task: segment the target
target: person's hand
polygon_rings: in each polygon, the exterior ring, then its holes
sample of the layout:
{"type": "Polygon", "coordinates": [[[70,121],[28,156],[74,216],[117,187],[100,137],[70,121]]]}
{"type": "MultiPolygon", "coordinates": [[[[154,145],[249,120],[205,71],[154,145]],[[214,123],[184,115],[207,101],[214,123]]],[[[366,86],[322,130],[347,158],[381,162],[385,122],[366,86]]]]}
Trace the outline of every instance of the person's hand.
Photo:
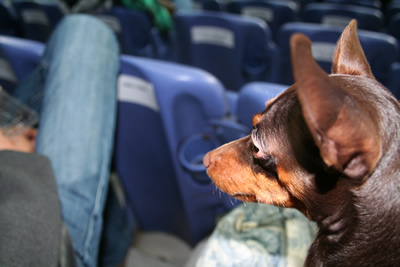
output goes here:
{"type": "Polygon", "coordinates": [[[37,134],[37,129],[29,128],[27,128],[17,135],[5,136],[3,131],[1,129],[0,132],[0,150],[11,150],[23,152],[31,152],[31,153],[35,151],[36,138],[37,134]]]}

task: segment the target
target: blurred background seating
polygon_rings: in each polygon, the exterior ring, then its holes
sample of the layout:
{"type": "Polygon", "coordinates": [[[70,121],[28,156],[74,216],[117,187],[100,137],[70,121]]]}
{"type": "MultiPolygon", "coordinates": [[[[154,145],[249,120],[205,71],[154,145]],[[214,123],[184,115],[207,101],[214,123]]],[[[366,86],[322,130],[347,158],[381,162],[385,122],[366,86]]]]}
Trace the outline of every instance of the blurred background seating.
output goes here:
{"type": "MultiPolygon", "coordinates": [[[[219,218],[240,203],[219,192],[207,177],[201,159],[206,152],[224,143],[248,134],[252,129],[251,117],[264,109],[267,101],[280,93],[293,83],[290,61],[289,40],[293,33],[302,32],[312,40],[313,55],[324,70],[330,72],[333,52],[340,34],[351,19],[358,20],[359,38],[376,79],[386,85],[400,100],[400,1],[351,0],[192,0],[196,10],[181,12],[177,2],[166,2],[174,23],[172,30],[161,34],[156,27],[151,13],[141,10],[129,9],[110,1],[89,12],[113,28],[121,47],[121,72],[119,82],[118,120],[114,160],[114,167],[121,179],[128,206],[137,220],[141,233],[162,232],[179,239],[190,251],[211,233],[219,218]]],[[[18,1],[0,0],[0,85],[10,93],[39,63],[46,41],[60,20],[71,13],[66,4],[48,1],[18,1]]],[[[154,252],[161,262],[163,256],[154,252]]]]}

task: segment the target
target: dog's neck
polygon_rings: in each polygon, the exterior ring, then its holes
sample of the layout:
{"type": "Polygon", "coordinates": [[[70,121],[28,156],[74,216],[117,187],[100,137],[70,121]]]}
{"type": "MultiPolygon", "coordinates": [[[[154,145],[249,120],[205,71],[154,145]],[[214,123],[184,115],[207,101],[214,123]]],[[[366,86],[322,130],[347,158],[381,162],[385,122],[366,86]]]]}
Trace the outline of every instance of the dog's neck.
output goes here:
{"type": "MultiPolygon", "coordinates": [[[[400,158],[399,148],[393,146],[387,150],[388,154],[383,157],[377,169],[371,175],[363,185],[347,191],[343,191],[339,201],[324,209],[330,212],[315,215],[310,214],[313,220],[317,222],[319,229],[318,235],[311,247],[307,259],[306,266],[338,266],[346,261],[346,266],[364,266],[379,265],[385,255],[392,255],[393,265],[400,260],[397,250],[400,243],[400,227],[398,219],[400,212],[400,202],[398,198],[400,191],[400,184],[399,180],[400,166],[393,166],[394,159],[400,158]],[[371,257],[377,261],[371,262],[371,257]],[[369,260],[364,262],[364,258],[369,260]]],[[[400,143],[400,138],[396,138],[396,143],[400,143]]],[[[329,192],[325,197],[329,199],[329,192]]],[[[387,257],[383,260],[387,262],[387,257]]]]}
{"type": "Polygon", "coordinates": [[[357,216],[357,212],[354,203],[354,197],[351,191],[348,190],[349,186],[348,181],[344,179],[339,179],[336,184],[335,189],[334,189],[319,196],[320,200],[314,203],[323,203],[310,209],[308,214],[309,218],[317,223],[319,230],[318,238],[320,243],[321,242],[325,244],[333,246],[338,243],[342,242],[343,239],[346,238],[347,234],[352,231],[355,224],[354,220],[357,216]]]}

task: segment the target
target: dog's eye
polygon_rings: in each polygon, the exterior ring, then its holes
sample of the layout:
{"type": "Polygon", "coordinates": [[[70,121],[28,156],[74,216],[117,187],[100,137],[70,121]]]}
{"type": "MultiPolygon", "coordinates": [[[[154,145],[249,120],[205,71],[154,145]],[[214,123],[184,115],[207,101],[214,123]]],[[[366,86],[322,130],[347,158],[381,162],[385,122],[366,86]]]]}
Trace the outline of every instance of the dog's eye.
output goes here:
{"type": "Polygon", "coordinates": [[[259,148],[255,145],[253,143],[253,150],[256,154],[257,153],[259,152],[259,148]]]}

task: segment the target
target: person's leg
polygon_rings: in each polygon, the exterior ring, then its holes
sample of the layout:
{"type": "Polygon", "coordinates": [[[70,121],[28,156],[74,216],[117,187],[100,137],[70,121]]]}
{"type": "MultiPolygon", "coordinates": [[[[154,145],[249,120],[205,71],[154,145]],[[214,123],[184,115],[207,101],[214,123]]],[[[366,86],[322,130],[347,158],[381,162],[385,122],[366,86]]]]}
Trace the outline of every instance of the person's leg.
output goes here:
{"type": "Polygon", "coordinates": [[[111,30],[95,18],[83,15],[71,15],[62,21],[49,41],[41,63],[41,68],[21,87],[29,87],[36,86],[36,92],[33,98],[41,99],[40,84],[44,86],[44,92],[41,106],[39,130],[36,151],[47,156],[51,160],[58,186],[63,216],[71,236],[80,266],[96,266],[102,226],[102,214],[107,193],[115,125],[116,109],[116,81],[119,68],[119,50],[117,42],[111,30]]]}

